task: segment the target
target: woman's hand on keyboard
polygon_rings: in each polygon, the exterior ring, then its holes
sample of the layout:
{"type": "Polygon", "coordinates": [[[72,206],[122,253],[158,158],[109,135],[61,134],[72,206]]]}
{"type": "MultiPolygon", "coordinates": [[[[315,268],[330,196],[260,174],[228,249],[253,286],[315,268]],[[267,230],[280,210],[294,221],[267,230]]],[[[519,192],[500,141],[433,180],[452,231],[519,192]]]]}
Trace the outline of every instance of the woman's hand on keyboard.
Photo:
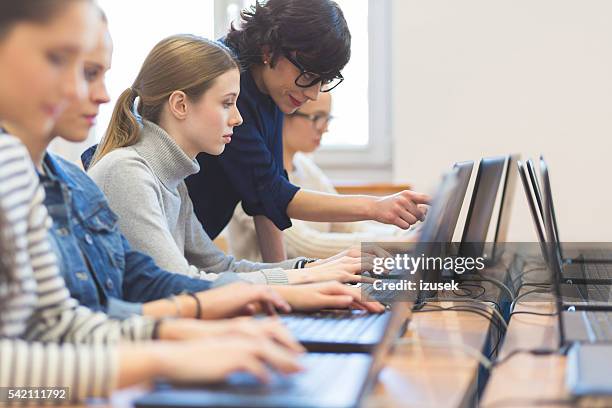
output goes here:
{"type": "Polygon", "coordinates": [[[378,302],[366,302],[361,300],[361,292],[360,288],[347,286],[337,282],[323,282],[303,285],[281,286],[274,286],[273,290],[280,294],[291,306],[292,310],[297,311],[313,311],[323,309],[343,309],[350,308],[363,310],[375,313],[381,313],[385,311],[385,307],[378,302]]]}
{"type": "Polygon", "coordinates": [[[235,336],[249,338],[255,341],[268,340],[272,340],[290,350],[300,353],[306,351],[295,339],[288,329],[277,319],[273,318],[257,319],[250,317],[240,317],[238,318],[217,320],[215,321],[200,321],[192,319],[176,319],[163,321],[160,326],[159,331],[159,338],[162,340],[182,340],[205,339],[222,336],[235,336]]]}
{"type": "Polygon", "coordinates": [[[257,340],[241,336],[220,336],[209,339],[174,342],[154,342],[136,345],[132,344],[122,344],[119,349],[120,374],[119,383],[123,386],[135,383],[150,378],[161,377],[178,382],[217,382],[225,380],[233,373],[244,372],[251,374],[264,383],[269,381],[269,368],[285,374],[293,373],[303,370],[298,361],[298,354],[269,339],[257,340]],[[139,368],[141,372],[146,367],[147,373],[138,373],[139,368]]]}
{"type": "Polygon", "coordinates": [[[208,320],[225,318],[263,313],[274,315],[278,311],[287,313],[291,311],[291,307],[279,294],[272,290],[272,286],[262,285],[255,285],[242,282],[237,282],[213,289],[196,293],[201,305],[202,319],[208,320]]]}
{"type": "Polygon", "coordinates": [[[374,261],[368,257],[358,258],[346,256],[318,266],[307,268],[290,270],[286,271],[290,284],[304,284],[318,282],[335,281],[345,283],[368,282],[372,282],[372,278],[362,275],[363,271],[371,270],[374,261]]]}

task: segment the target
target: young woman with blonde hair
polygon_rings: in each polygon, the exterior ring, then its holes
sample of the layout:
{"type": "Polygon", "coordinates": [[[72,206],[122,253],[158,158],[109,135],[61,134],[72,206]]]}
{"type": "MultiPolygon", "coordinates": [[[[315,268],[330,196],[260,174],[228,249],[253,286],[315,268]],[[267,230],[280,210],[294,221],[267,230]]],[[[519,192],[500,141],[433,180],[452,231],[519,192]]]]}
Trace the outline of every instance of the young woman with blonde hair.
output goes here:
{"type": "MultiPolygon", "coordinates": [[[[240,72],[231,52],[222,45],[198,37],[182,35],[168,38],[157,44],[146,59],[136,80],[119,98],[106,135],[99,147],[89,173],[107,197],[111,207],[119,216],[119,226],[133,247],[152,256],[159,265],[168,270],[186,275],[214,279],[222,272],[235,271],[240,278],[256,283],[287,284],[334,280],[354,282],[363,280],[359,274],[368,261],[369,257],[338,255],[305,268],[303,257],[274,264],[258,263],[242,260],[238,261],[216,248],[196,218],[185,184],[184,178],[201,170],[194,158],[200,152],[219,155],[230,141],[233,128],[242,122],[235,103],[240,91],[240,72]],[[141,126],[136,115],[140,116],[141,126]]],[[[275,286],[274,290],[282,294],[293,306],[297,306],[288,297],[296,288],[275,286]]],[[[334,285],[342,293],[351,288],[334,285]]]]}

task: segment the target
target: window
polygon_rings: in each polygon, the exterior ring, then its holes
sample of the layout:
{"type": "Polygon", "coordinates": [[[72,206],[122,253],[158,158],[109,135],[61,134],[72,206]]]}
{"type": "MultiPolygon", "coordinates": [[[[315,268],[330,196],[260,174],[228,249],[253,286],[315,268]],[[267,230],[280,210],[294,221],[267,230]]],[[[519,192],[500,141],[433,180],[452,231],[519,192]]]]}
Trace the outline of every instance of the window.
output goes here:
{"type": "MultiPolygon", "coordinates": [[[[390,169],[390,158],[391,124],[389,112],[390,87],[388,83],[390,76],[390,36],[388,32],[390,17],[390,0],[336,0],[342,9],[352,34],[351,60],[343,71],[344,81],[339,87],[332,91],[334,120],[327,135],[323,138],[322,147],[315,156],[316,161],[325,168],[376,167],[390,169]]],[[[225,12],[222,16],[223,28],[216,34],[223,35],[231,21],[238,21],[240,9],[256,4],[254,0],[217,0],[223,2],[222,6],[225,12]]]]}
{"type": "Polygon", "coordinates": [[[109,22],[109,28],[113,38],[114,47],[112,68],[107,75],[107,87],[112,99],[110,103],[101,107],[98,123],[94,131],[96,140],[101,139],[109,121],[118,96],[133,83],[145,58],[154,45],[167,36],[182,33],[196,34],[208,38],[214,38],[214,0],[174,0],[170,2],[166,0],[133,0],[127,1],[105,0],[98,0],[99,5],[106,12],[109,22]]]}
{"type": "MultiPolygon", "coordinates": [[[[346,80],[333,92],[333,113],[336,117],[323,141],[323,146],[315,156],[316,161],[325,168],[390,168],[391,123],[389,113],[390,86],[388,82],[390,77],[390,36],[388,32],[390,17],[390,0],[336,0],[344,12],[352,34],[352,59],[342,72],[346,80]]],[[[176,0],[172,2],[165,0],[131,0],[123,3],[113,0],[99,0],[99,4],[107,13],[114,42],[113,66],[107,77],[107,85],[112,98],[111,103],[102,106],[97,126],[94,131],[94,140],[100,140],[109,121],[116,99],[134,80],[146,55],[157,42],[166,36],[179,33],[191,33],[210,38],[219,38],[226,33],[231,22],[238,21],[240,10],[254,4],[255,0],[176,0]]]]}

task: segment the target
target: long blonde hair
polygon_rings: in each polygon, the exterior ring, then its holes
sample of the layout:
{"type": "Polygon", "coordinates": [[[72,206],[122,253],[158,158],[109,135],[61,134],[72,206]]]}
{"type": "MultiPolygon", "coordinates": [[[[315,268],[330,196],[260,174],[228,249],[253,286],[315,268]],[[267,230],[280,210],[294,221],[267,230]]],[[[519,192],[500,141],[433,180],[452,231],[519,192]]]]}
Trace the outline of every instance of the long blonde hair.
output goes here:
{"type": "Polygon", "coordinates": [[[138,97],[137,113],[144,119],[158,124],[163,107],[172,93],[181,90],[193,101],[197,101],[213,84],[215,79],[231,69],[239,69],[238,63],[232,52],[226,47],[218,43],[193,35],[175,35],[160,41],[151,51],[145,60],[134,83],[120,95],[113,111],[110,123],[103,140],[97,148],[92,164],[93,165],[105,155],[117,148],[133,145],[140,139],[140,125],[134,113],[134,102],[138,97]]]}

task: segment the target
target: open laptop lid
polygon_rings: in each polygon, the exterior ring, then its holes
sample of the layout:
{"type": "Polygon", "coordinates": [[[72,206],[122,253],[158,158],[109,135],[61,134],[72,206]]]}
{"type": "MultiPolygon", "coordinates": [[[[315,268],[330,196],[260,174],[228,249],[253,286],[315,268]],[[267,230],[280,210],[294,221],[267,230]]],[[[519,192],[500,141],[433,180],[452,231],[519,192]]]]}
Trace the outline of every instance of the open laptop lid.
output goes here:
{"type": "MultiPolygon", "coordinates": [[[[556,215],[552,193],[551,187],[550,177],[547,163],[544,159],[543,154],[540,157],[540,170],[542,181],[543,183],[547,183],[549,187],[548,196],[549,203],[551,214],[551,232],[554,234],[556,249],[561,260],[563,261],[564,258],[563,253],[561,246],[561,241],[557,222],[556,215]]],[[[532,170],[535,172],[535,169],[532,170]]],[[[537,178],[536,181],[537,184],[537,178]]]]}
{"type": "Polygon", "coordinates": [[[460,256],[464,256],[477,257],[482,256],[493,211],[506,160],[506,157],[500,156],[499,157],[487,158],[481,159],[476,178],[469,208],[467,215],[459,251],[460,256]]]}
{"type": "Polygon", "coordinates": [[[502,190],[499,211],[497,215],[494,239],[493,244],[489,258],[492,263],[496,263],[503,253],[504,246],[499,244],[507,241],[507,237],[511,216],[516,186],[517,172],[515,171],[517,162],[520,158],[520,154],[512,154],[507,156],[505,168],[505,173],[502,180],[502,190]]]}
{"type": "Polygon", "coordinates": [[[551,191],[550,180],[548,176],[548,167],[541,157],[540,168],[542,174],[543,190],[542,201],[544,212],[544,220],[546,243],[546,251],[548,259],[548,264],[552,274],[551,281],[555,298],[558,319],[560,348],[565,345],[565,337],[564,324],[562,316],[563,307],[561,286],[562,270],[562,262],[558,248],[557,236],[554,231],[553,226],[552,191],[551,191]]]}
{"type": "Polygon", "coordinates": [[[538,209],[535,197],[536,194],[533,190],[532,183],[530,183],[530,179],[528,174],[527,165],[523,162],[519,160],[517,163],[518,170],[530,211],[541,249],[542,255],[545,261],[548,262],[548,256],[546,248],[546,242],[545,233],[540,211],[538,209]]]}
{"type": "MultiPolygon", "coordinates": [[[[432,201],[432,205],[427,214],[426,219],[420,233],[420,239],[413,253],[420,254],[428,253],[432,256],[444,256],[442,252],[447,249],[447,245],[452,239],[453,232],[451,226],[456,223],[467,187],[474,162],[463,162],[454,166],[452,170],[444,175],[432,201]]],[[[439,282],[442,278],[442,270],[428,270],[419,272],[423,274],[423,280],[429,282],[439,282]]],[[[421,291],[419,300],[432,297],[436,291],[421,291]]]]}
{"type": "Polygon", "coordinates": [[[456,174],[457,180],[454,189],[449,198],[449,204],[447,210],[443,215],[444,218],[442,223],[443,228],[440,232],[439,242],[449,243],[452,241],[454,232],[456,228],[472,173],[474,165],[474,161],[465,161],[454,163],[453,170],[456,174]]]}

